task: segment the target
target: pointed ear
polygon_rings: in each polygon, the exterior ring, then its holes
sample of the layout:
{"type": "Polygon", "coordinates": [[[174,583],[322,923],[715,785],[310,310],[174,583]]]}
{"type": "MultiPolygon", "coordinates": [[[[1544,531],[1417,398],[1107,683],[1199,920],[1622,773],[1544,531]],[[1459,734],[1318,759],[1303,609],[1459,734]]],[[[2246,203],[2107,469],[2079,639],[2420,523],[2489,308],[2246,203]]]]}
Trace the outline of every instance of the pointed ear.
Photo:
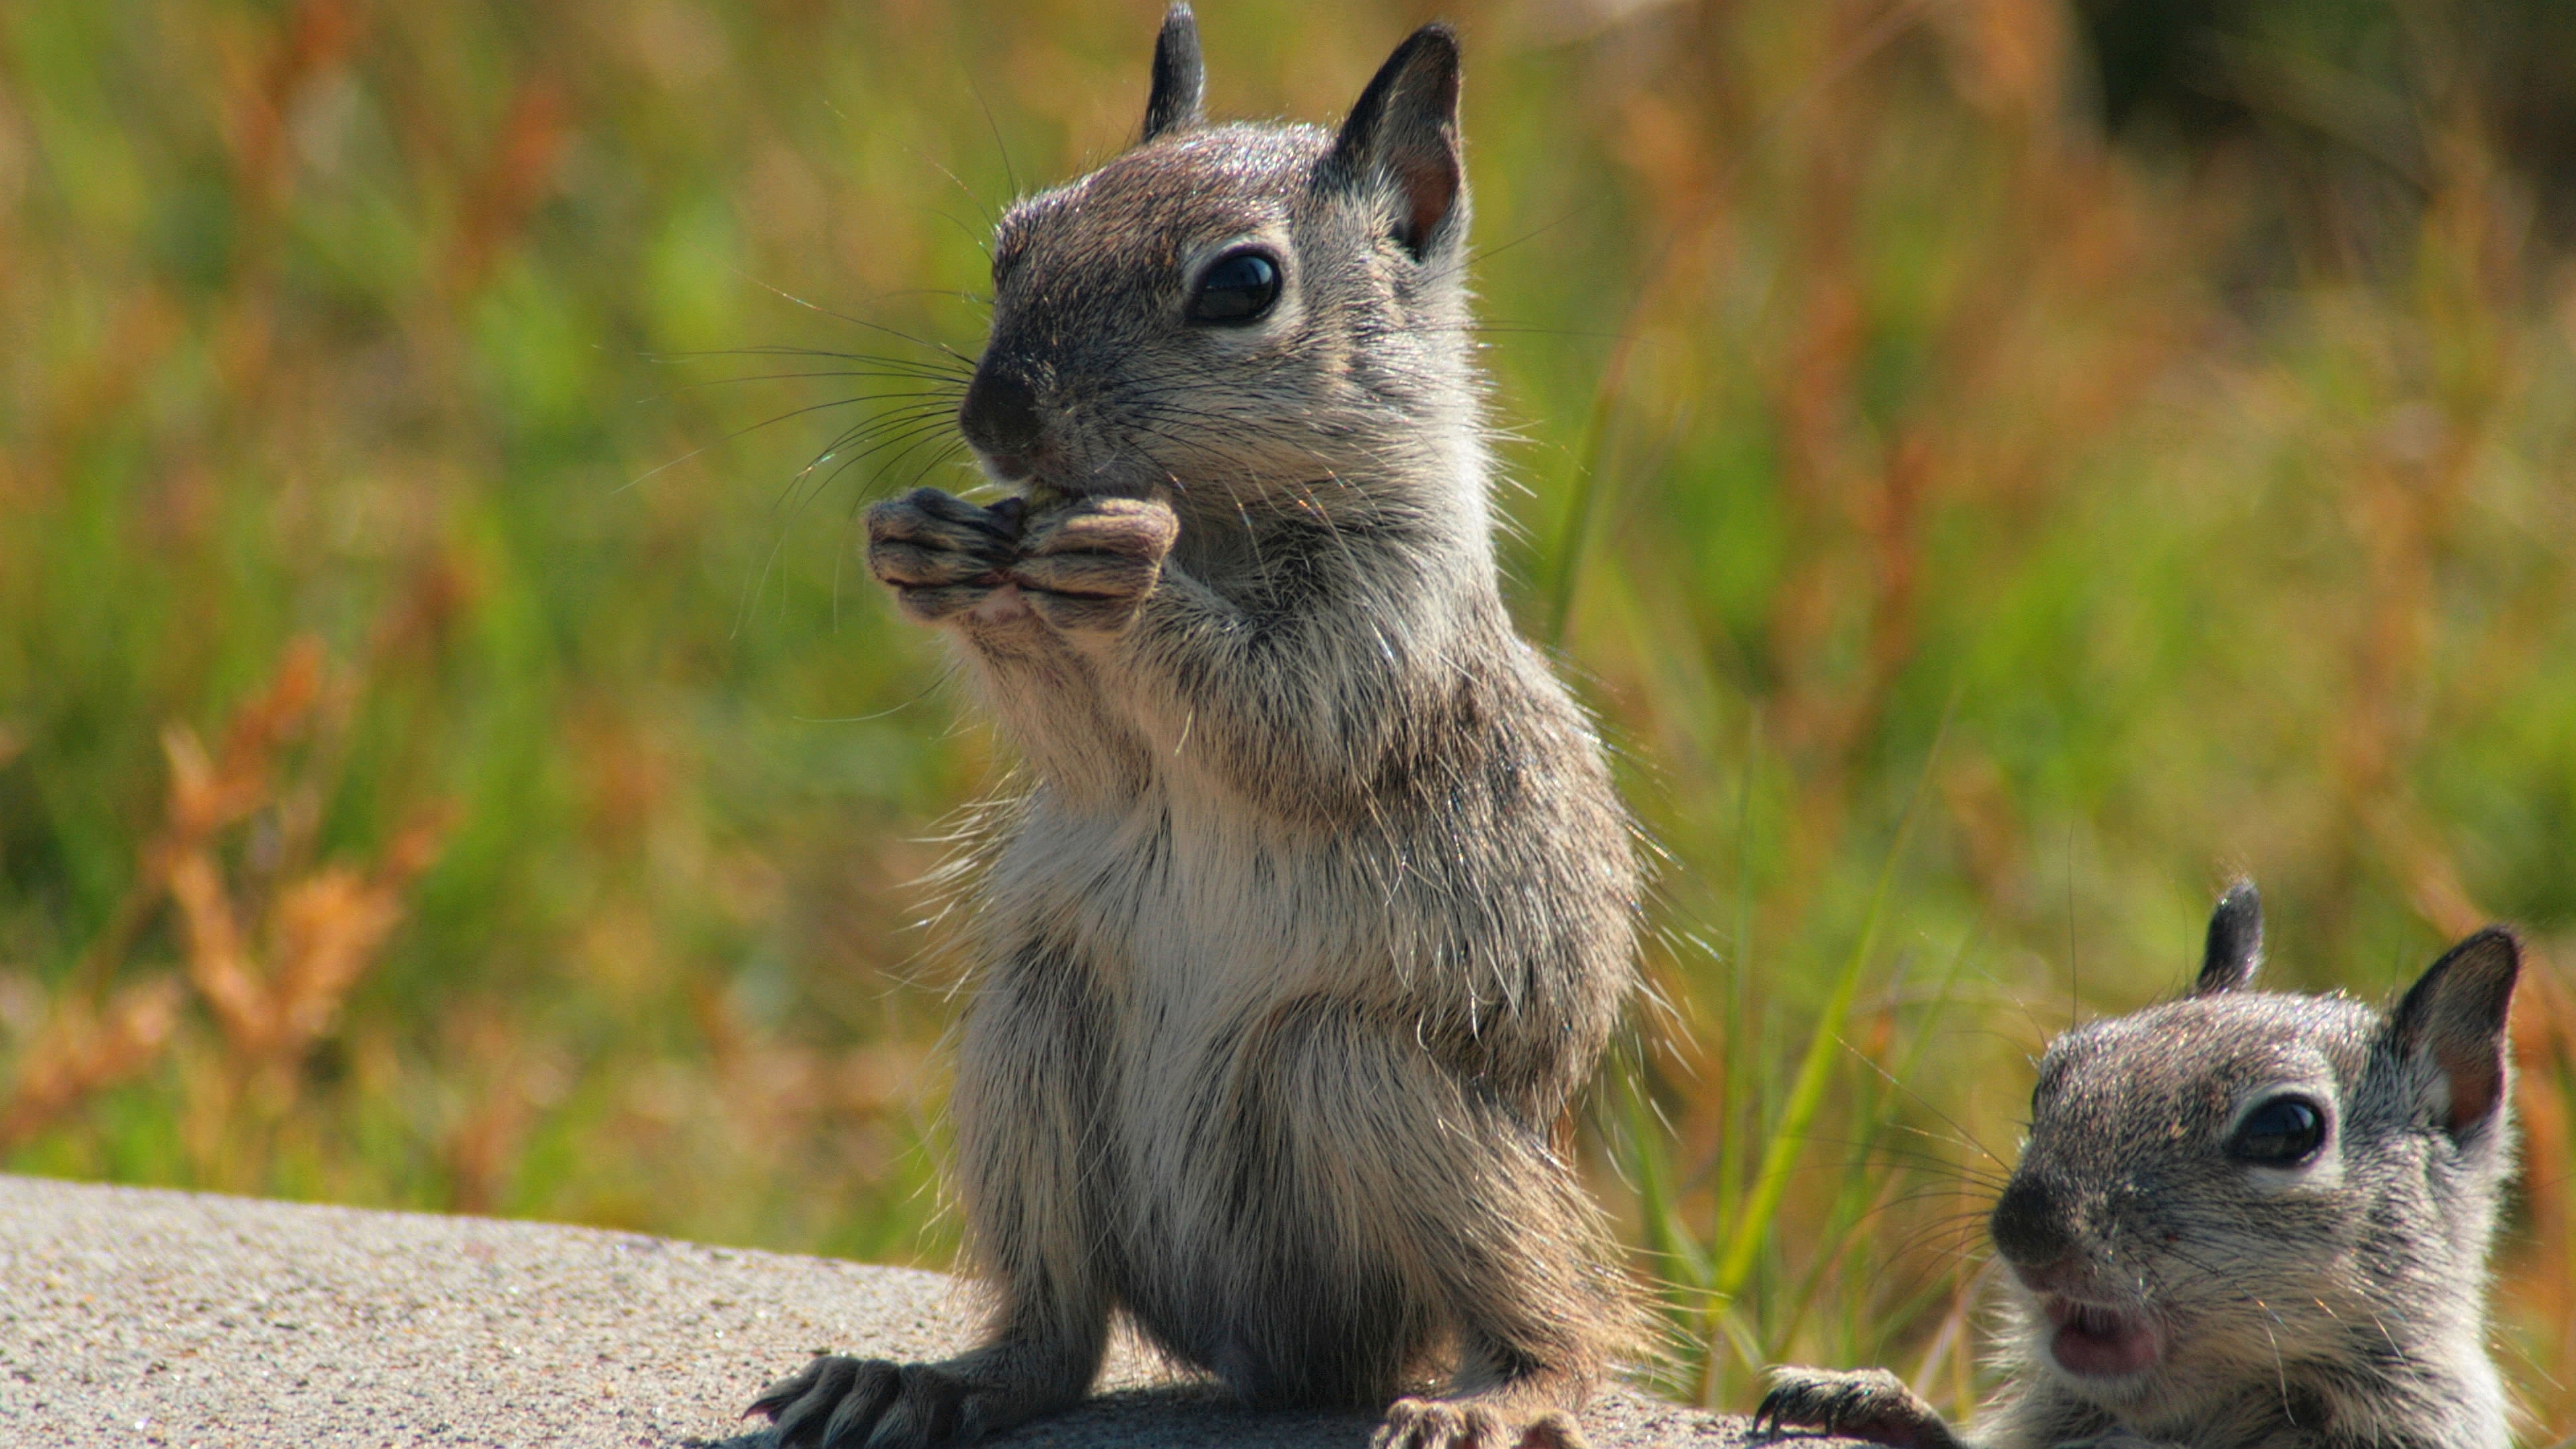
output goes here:
{"type": "Polygon", "coordinates": [[[1194,17],[1188,3],[1176,3],[1170,7],[1157,38],[1149,100],[1139,141],[1149,142],[1168,132],[1197,125],[1202,117],[1203,65],[1194,17]]]}
{"type": "Polygon", "coordinates": [[[2249,984],[2261,963],[2262,929],[2260,895],[2250,881],[2238,880],[2224,893],[2209,922],[2203,963],[2190,995],[2201,996],[2240,989],[2249,984]]]}
{"type": "Polygon", "coordinates": [[[1394,187],[1398,196],[1396,237],[1418,260],[1454,243],[1462,230],[1463,168],[1458,132],[1459,54],[1455,33],[1436,22],[1418,30],[1394,51],[1355,103],[1340,132],[1332,155],[1348,175],[1365,183],[1374,178],[1394,187]]]}
{"type": "Polygon", "coordinates": [[[2436,1115],[2455,1140],[2465,1141],[2501,1115],[2508,1074],[2507,1016],[2520,965],[2520,943],[2510,931],[2492,926],[2465,939],[2436,961],[2408,992],[2393,1016],[2389,1037],[2400,1059],[2429,1067],[2419,1078],[2433,1085],[2436,1115]]]}

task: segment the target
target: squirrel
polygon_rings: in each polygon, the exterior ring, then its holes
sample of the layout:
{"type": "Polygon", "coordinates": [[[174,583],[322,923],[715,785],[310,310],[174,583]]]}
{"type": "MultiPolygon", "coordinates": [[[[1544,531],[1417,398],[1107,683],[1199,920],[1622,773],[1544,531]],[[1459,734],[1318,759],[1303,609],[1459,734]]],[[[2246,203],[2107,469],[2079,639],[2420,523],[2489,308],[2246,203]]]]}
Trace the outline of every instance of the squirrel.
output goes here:
{"type": "Polygon", "coordinates": [[[1756,1429],[1811,1428],[1914,1449],[2052,1449],[2079,1444],[2114,1449],[2506,1449],[2506,1395],[2485,1347],[2487,1257],[2501,1188],[2513,1165],[2506,1019],[2521,960],[2515,935],[2494,926],[2467,937],[2435,961],[2388,1014],[2342,995],[2310,996],[2249,990],[2263,949],[2259,895],[2239,881],[2214,910],[2198,980],[2183,998],[2067,1032],[2041,1058],[2026,1147],[1988,1221],[2013,1289],[2002,1359],[2008,1381],[1973,1440],[1961,1437],[1892,1373],[1783,1369],[1754,1417],[1756,1429]]]}
{"type": "Polygon", "coordinates": [[[957,417],[987,476],[1019,491],[990,507],[924,487],[869,509],[867,563],[911,618],[938,627],[1023,766],[973,862],[975,982],[961,1030],[951,1116],[969,1255],[994,1298],[983,1345],[934,1365],[822,1357],[753,1403],[787,1444],[959,1444],[1070,1406],[1091,1389],[1115,1313],[1177,1363],[1209,1373],[1250,1404],[1384,1410],[1376,1443],[1406,1449],[1580,1445],[1574,1413],[1644,1322],[1599,1215],[1551,1134],[1598,1059],[1632,988],[1640,874],[1595,729],[1505,612],[1490,533],[1489,464],[1464,277],[1469,206],[1457,121],[1459,46],[1446,26],[1425,25],[1394,50],[1338,128],[1205,121],[1198,32],[1180,4],[1161,26],[1140,139],[1092,173],[1010,206],[994,235],[992,324],[957,417]]]}

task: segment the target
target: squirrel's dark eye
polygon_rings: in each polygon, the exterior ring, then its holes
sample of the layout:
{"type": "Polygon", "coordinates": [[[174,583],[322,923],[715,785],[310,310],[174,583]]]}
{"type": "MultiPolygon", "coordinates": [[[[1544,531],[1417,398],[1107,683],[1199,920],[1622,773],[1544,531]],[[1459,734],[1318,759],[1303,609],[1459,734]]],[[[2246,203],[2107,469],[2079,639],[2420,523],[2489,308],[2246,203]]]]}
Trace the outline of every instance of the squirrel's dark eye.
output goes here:
{"type": "Polygon", "coordinates": [[[2227,1152],[2238,1160],[2276,1165],[2295,1165],[2313,1156],[2324,1142],[2325,1114],[2310,1100],[2294,1096],[2281,1096],[2258,1105],[2240,1124],[2227,1152]]]}
{"type": "Polygon", "coordinates": [[[1222,324],[1239,324],[1256,320],[1270,309],[1280,292],[1279,266],[1271,256],[1259,251],[1242,251],[1220,258],[1203,273],[1187,313],[1191,321],[1222,324]]]}

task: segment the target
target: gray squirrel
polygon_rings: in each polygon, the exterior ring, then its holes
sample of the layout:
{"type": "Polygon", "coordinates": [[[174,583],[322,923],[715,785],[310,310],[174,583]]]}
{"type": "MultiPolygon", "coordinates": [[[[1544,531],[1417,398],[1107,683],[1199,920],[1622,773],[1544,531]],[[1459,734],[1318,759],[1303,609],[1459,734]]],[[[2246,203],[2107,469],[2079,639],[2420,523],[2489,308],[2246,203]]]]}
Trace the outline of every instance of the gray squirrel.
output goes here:
{"type": "Polygon", "coordinates": [[[1509,620],[1496,582],[1487,449],[1463,277],[1469,205],[1457,127],[1458,47],[1448,28],[1426,25],[1395,50],[1337,129],[1205,122],[1197,31],[1184,5],[1161,28],[1140,141],[1090,174],[1011,206],[995,232],[991,332],[958,417],[988,476],[1020,491],[990,507],[926,488],[870,509],[868,563],[910,616],[945,632],[966,680],[1023,758],[1022,788],[997,806],[972,867],[976,972],[952,1097],[957,1198],[994,1309],[983,1345],[935,1365],[824,1357],[759,1396],[783,1444],[907,1446],[966,1442],[1075,1403],[1091,1390],[1116,1313],[1175,1361],[1208,1372],[1252,1404],[1384,1409],[1378,1444],[1406,1449],[1579,1445],[1574,1413],[1643,1322],[1600,1219],[1552,1134],[1601,1053],[1633,984],[1638,878],[1628,826],[1591,725],[1509,620]]]}
{"type": "Polygon", "coordinates": [[[1988,1223],[2013,1292],[2004,1389],[1966,1441],[1891,1373],[1782,1369],[1754,1418],[1757,1429],[1811,1428],[1916,1449],[2050,1449],[2081,1444],[2115,1449],[2506,1449],[2506,1398],[2486,1348],[2487,1256],[2501,1190],[2513,1166],[2507,1018],[2521,951],[2510,931],[2488,927],[2437,959],[2387,1015],[2350,998],[2250,990],[2262,951],[2259,896],[2241,882],[2216,907],[2198,980],[2184,998],[2068,1031],[2041,1060],[2028,1143],[1988,1223]]]}

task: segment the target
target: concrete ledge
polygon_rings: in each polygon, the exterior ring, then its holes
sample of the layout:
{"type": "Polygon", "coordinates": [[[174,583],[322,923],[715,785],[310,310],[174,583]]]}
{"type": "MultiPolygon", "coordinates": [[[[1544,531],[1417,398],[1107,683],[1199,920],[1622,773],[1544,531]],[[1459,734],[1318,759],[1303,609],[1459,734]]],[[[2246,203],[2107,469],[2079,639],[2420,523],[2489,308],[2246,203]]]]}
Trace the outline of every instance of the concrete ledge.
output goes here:
{"type": "MultiPolygon", "coordinates": [[[[951,1353],[971,1331],[971,1305],[957,1281],[938,1275],[553,1225],[403,1214],[0,1176],[0,1443],[37,1445],[370,1445],[763,1446],[768,1440],[736,1417],[760,1387],[824,1350],[918,1359],[951,1353]]],[[[1102,1399],[1000,1442],[1060,1446],[1365,1446],[1371,1421],[1343,1416],[1248,1414],[1206,1388],[1160,1376],[1140,1354],[1118,1355],[1102,1399]]],[[[1743,1424],[1619,1392],[1584,1416],[1597,1445],[1740,1445],[1743,1424]]]]}

